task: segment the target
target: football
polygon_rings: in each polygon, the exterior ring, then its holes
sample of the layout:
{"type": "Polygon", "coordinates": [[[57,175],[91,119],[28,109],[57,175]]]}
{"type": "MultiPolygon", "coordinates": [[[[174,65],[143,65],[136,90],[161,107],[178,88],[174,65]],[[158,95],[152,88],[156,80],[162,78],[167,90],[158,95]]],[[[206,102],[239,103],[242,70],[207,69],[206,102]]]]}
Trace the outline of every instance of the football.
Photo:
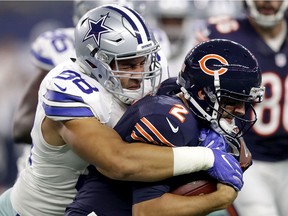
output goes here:
{"type": "Polygon", "coordinates": [[[239,160],[241,168],[242,168],[243,172],[247,170],[252,164],[252,155],[248,148],[247,147],[245,142],[243,138],[242,137],[239,139],[240,145],[240,156],[239,160]]]}
{"type": "Polygon", "coordinates": [[[178,186],[171,190],[171,193],[179,195],[190,196],[194,196],[207,194],[216,191],[217,187],[217,181],[210,178],[206,175],[201,172],[197,172],[199,173],[195,173],[188,175],[186,175],[186,182],[178,186]]]}
{"type": "Polygon", "coordinates": [[[180,195],[189,196],[194,196],[207,194],[212,192],[216,191],[216,182],[207,180],[198,180],[190,182],[178,187],[171,192],[171,193],[180,195]]]}
{"type": "MultiPolygon", "coordinates": [[[[173,188],[171,189],[171,193],[179,195],[190,196],[194,196],[206,194],[213,192],[217,190],[217,181],[211,178],[206,174],[203,172],[198,172],[187,175],[186,175],[180,178],[178,178],[177,182],[173,188]]],[[[239,159],[240,165],[244,173],[251,165],[252,163],[252,156],[243,138],[239,138],[240,146],[240,152],[239,159]]]]}

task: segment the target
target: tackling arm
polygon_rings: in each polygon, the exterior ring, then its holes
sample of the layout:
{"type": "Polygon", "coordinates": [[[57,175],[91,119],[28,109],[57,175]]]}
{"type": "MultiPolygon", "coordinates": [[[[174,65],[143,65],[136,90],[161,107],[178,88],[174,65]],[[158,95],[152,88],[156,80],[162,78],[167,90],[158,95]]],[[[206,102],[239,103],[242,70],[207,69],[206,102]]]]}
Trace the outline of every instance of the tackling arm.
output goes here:
{"type": "Polygon", "coordinates": [[[102,124],[96,118],[87,118],[83,119],[67,121],[60,127],[59,132],[64,141],[69,144],[76,153],[90,163],[94,165],[105,175],[113,179],[123,180],[146,181],[156,181],[173,176],[173,152],[171,148],[166,148],[138,143],[131,145],[123,141],[116,131],[102,124]]]}

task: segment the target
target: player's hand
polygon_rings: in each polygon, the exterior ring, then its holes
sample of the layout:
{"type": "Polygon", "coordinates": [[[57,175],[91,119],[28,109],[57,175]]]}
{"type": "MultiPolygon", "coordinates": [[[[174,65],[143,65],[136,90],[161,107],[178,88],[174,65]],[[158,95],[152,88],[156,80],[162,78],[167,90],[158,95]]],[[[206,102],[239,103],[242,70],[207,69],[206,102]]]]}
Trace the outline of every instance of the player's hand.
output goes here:
{"type": "Polygon", "coordinates": [[[232,154],[238,161],[239,158],[239,152],[240,146],[239,141],[235,138],[233,138],[225,134],[225,135],[220,134],[212,129],[207,128],[203,128],[202,130],[201,128],[199,139],[200,143],[199,145],[204,147],[208,147],[208,148],[221,150],[228,153],[232,154]]]}
{"type": "Polygon", "coordinates": [[[228,145],[229,146],[229,150],[226,151],[231,154],[239,161],[240,153],[240,142],[238,138],[234,138],[230,136],[226,135],[224,135],[225,141],[228,145]]]}
{"type": "Polygon", "coordinates": [[[200,143],[199,146],[208,147],[208,148],[221,150],[225,152],[228,152],[228,147],[230,147],[226,144],[225,139],[223,136],[211,129],[207,128],[203,128],[202,130],[201,128],[199,139],[200,143]]]}
{"type": "Polygon", "coordinates": [[[233,202],[237,197],[238,192],[232,187],[228,185],[220,183],[217,183],[217,189],[216,194],[217,192],[217,197],[219,197],[219,200],[217,201],[221,201],[222,205],[223,206],[219,206],[221,210],[222,209],[226,209],[229,205],[231,205],[233,202]]]}
{"type": "Polygon", "coordinates": [[[233,186],[236,191],[240,191],[243,186],[243,173],[239,163],[233,156],[220,150],[216,149],[212,149],[212,151],[214,155],[214,160],[213,167],[209,168],[207,171],[209,175],[213,178],[217,179],[219,182],[233,186]]]}

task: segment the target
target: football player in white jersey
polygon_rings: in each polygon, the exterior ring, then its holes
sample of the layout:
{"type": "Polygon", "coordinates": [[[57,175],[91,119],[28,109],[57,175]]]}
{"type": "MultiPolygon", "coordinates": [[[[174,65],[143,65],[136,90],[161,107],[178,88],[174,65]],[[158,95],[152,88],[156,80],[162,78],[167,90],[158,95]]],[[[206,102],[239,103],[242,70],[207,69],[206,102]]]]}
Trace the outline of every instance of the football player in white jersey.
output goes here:
{"type": "MultiPolygon", "coordinates": [[[[74,27],[69,28],[61,28],[51,31],[43,33],[32,43],[31,52],[32,61],[36,68],[37,75],[31,83],[20,104],[14,120],[13,134],[15,143],[25,143],[29,144],[24,150],[23,156],[18,161],[18,167],[19,171],[25,167],[27,155],[29,155],[30,145],[32,142],[30,134],[32,129],[34,119],[37,105],[37,93],[41,82],[48,72],[57,65],[70,58],[75,57],[74,36],[74,27]]],[[[165,80],[169,77],[168,66],[166,56],[169,56],[170,50],[170,43],[168,38],[164,31],[158,28],[150,28],[157,41],[161,44],[161,49],[158,54],[162,68],[162,76],[161,80],[165,80]]],[[[105,1],[91,1],[75,0],[73,3],[74,10],[73,15],[73,23],[76,25],[78,21],[88,10],[104,4],[105,1]]],[[[132,6],[132,8],[136,7],[132,1],[118,1],[126,5],[132,6]]],[[[110,0],[110,2],[118,2],[115,0],[110,0]]]]}
{"type": "MultiPolygon", "coordinates": [[[[157,54],[160,45],[151,36],[144,21],[135,11],[129,8],[115,5],[106,5],[87,12],[80,20],[75,29],[75,42],[76,58],[63,62],[50,71],[42,82],[38,94],[38,104],[32,132],[32,147],[27,166],[20,174],[14,186],[3,194],[0,198],[0,210],[4,215],[39,216],[50,215],[59,216],[64,214],[65,208],[72,200],[86,172],[87,164],[94,164],[100,172],[110,178],[121,180],[148,181],[156,181],[169,177],[209,169],[223,183],[222,177],[227,173],[235,174],[239,165],[231,166],[230,170],[223,171],[216,165],[219,160],[223,161],[222,157],[218,157],[213,150],[203,147],[192,147],[166,148],[138,143],[129,145],[112,129],[126,109],[129,104],[140,98],[149,91],[152,95],[156,91],[157,83],[157,77],[161,76],[161,68],[157,54]]],[[[227,184],[235,185],[227,178],[227,184]]]]}

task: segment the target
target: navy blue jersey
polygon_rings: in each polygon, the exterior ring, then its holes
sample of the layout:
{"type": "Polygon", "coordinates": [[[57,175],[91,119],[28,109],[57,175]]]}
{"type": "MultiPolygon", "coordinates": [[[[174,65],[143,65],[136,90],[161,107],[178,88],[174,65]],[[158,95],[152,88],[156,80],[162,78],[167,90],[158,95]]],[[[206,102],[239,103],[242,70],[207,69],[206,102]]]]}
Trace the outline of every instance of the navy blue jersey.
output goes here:
{"type": "Polygon", "coordinates": [[[119,122],[117,124],[114,129],[119,133],[122,138],[128,142],[132,142],[139,141],[154,144],[164,145],[172,147],[172,146],[193,145],[198,145],[197,141],[199,136],[199,126],[194,114],[186,107],[180,98],[163,95],[157,96],[147,96],[137,102],[126,111],[119,122]]]}
{"type": "Polygon", "coordinates": [[[93,165],[88,166],[89,173],[81,186],[74,200],[66,209],[65,216],[86,216],[94,211],[98,216],[132,216],[132,200],[131,185],[129,182],[112,180],[99,173],[93,165]]]}
{"type": "Polygon", "coordinates": [[[158,90],[156,94],[159,95],[174,95],[182,91],[180,89],[181,87],[176,83],[177,77],[172,77],[167,79],[162,82],[161,83],[158,90]]]}
{"type": "Polygon", "coordinates": [[[252,154],[254,159],[269,161],[276,161],[283,160],[288,158],[288,94],[288,66],[287,62],[288,48],[287,38],[278,52],[273,51],[264,41],[251,25],[247,18],[239,20],[228,20],[213,24],[208,25],[208,33],[208,38],[220,38],[229,39],[239,43],[245,46],[254,54],[258,61],[262,72],[262,82],[266,89],[264,100],[261,104],[256,104],[255,106],[258,118],[257,122],[245,137],[246,142],[252,154]]]}
{"type": "MultiPolygon", "coordinates": [[[[152,144],[168,146],[168,147],[187,146],[194,146],[198,145],[199,129],[200,126],[194,115],[184,104],[180,98],[163,95],[158,96],[147,96],[130,107],[115,127],[116,131],[127,141],[131,143],[138,141],[152,144]]],[[[133,204],[158,197],[168,192],[185,180],[187,176],[181,176],[179,177],[174,177],[163,181],[150,183],[136,182],[133,183],[133,204]]]]}

